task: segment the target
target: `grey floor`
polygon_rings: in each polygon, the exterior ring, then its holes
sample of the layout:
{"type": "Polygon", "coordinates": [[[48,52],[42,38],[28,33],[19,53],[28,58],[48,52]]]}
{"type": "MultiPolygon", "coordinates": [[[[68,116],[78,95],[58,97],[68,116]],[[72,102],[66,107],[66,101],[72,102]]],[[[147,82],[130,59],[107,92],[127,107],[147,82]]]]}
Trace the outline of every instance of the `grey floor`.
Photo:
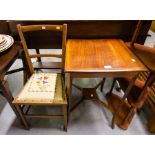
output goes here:
{"type": "MultiPolygon", "coordinates": [[[[42,119],[36,119],[30,120],[31,124],[31,130],[24,130],[16,118],[16,117],[9,105],[4,98],[0,96],[0,134],[17,135],[62,135],[66,134],[71,135],[124,135],[145,135],[149,134],[146,127],[146,117],[143,111],[138,115],[135,116],[128,130],[123,130],[116,126],[113,130],[110,125],[111,125],[112,114],[109,111],[97,104],[92,101],[85,101],[71,114],[70,119],[68,126],[68,131],[67,133],[62,130],[62,121],[57,121],[42,119]]],[[[22,72],[18,72],[20,73],[13,74],[6,77],[9,83],[12,92],[14,96],[15,96],[22,86],[22,81],[23,79],[22,72]]],[[[99,82],[102,78],[98,78],[94,79],[75,79],[73,83],[77,83],[82,86],[92,87],[99,82]]],[[[107,79],[105,85],[103,92],[98,91],[98,95],[101,99],[105,100],[104,95],[109,89],[111,85],[111,79],[107,79]]],[[[155,34],[150,31],[151,37],[148,37],[145,44],[152,47],[155,43],[155,34]]],[[[72,101],[77,102],[81,94],[75,89],[73,89],[73,96],[72,101]]],[[[17,68],[22,65],[20,60],[17,60],[11,68],[17,68]]],[[[51,111],[60,112],[60,110],[57,106],[55,109],[51,109],[51,111]]],[[[44,110],[49,111],[49,108],[44,110]]]]}

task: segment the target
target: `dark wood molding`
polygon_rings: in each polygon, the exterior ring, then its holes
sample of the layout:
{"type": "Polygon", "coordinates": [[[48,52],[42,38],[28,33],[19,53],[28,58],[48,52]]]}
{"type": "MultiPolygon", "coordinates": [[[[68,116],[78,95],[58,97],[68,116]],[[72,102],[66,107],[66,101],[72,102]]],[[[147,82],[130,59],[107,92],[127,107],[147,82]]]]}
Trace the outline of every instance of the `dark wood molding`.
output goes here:
{"type": "MultiPolygon", "coordinates": [[[[9,27],[10,34],[14,37],[15,40],[19,40],[19,38],[16,26],[18,24],[24,25],[45,24],[62,24],[66,23],[68,28],[67,37],[69,39],[83,39],[81,38],[90,39],[94,39],[98,38],[100,39],[109,38],[113,38],[117,39],[119,38],[124,40],[125,41],[131,41],[132,36],[136,27],[138,21],[136,20],[47,20],[40,21],[34,20],[36,21],[20,20],[16,21],[10,20],[11,21],[7,21],[7,23],[9,27]]],[[[40,32],[39,34],[35,34],[35,33],[31,34],[27,34],[29,39],[29,46],[32,48],[59,48],[60,46],[60,36],[53,33],[53,34],[52,38],[56,38],[54,40],[51,39],[51,35],[48,33],[40,32]],[[36,39],[41,36],[44,39],[40,40],[44,42],[44,44],[40,45],[40,41],[36,39]],[[31,43],[30,36],[31,36],[33,40],[33,44],[31,43]]],[[[137,40],[138,43],[142,43],[143,44],[147,36],[148,31],[151,25],[151,21],[147,20],[148,21],[143,21],[142,28],[141,26],[140,34],[137,40]]]]}

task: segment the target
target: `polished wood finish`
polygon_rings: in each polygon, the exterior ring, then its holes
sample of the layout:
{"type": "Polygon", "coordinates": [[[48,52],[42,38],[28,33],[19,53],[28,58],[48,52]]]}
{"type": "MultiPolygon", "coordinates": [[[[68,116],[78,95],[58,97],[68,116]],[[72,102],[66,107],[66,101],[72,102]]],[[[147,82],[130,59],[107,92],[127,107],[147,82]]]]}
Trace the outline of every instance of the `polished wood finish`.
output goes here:
{"type": "Polygon", "coordinates": [[[135,43],[134,43],[133,47],[131,46],[129,42],[125,44],[128,46],[127,47],[131,49],[136,56],[147,66],[150,70],[155,71],[155,48],[150,47],[135,43]]]}
{"type": "Polygon", "coordinates": [[[65,71],[68,72],[116,72],[145,71],[147,70],[145,66],[141,63],[133,53],[127,48],[122,40],[113,39],[107,40],[109,39],[101,40],[103,39],[89,40],[69,39],[67,42],[66,50],[67,50],[66,56],[66,60],[65,71]]]}
{"type": "MultiPolygon", "coordinates": [[[[67,41],[66,52],[66,57],[65,70],[69,75],[68,94],[69,96],[71,95],[72,87],[72,79],[75,78],[80,78],[107,77],[131,77],[132,81],[127,88],[123,97],[121,100],[121,103],[117,110],[115,111],[112,122],[112,128],[114,128],[115,118],[116,118],[119,111],[130,91],[139,73],[143,71],[147,71],[147,69],[137,58],[132,52],[128,49],[123,41],[119,39],[70,39],[67,41]]],[[[72,111],[75,110],[78,105],[80,104],[83,99],[91,99],[102,105],[110,110],[112,109],[105,103],[98,98],[96,94],[96,90],[101,84],[101,88],[104,82],[104,78],[96,87],[92,88],[80,88],[80,87],[73,84],[77,89],[81,90],[83,95],[79,102],[73,107],[69,109],[72,111]]],[[[70,96],[69,99],[69,104],[71,104],[70,96]]]]}

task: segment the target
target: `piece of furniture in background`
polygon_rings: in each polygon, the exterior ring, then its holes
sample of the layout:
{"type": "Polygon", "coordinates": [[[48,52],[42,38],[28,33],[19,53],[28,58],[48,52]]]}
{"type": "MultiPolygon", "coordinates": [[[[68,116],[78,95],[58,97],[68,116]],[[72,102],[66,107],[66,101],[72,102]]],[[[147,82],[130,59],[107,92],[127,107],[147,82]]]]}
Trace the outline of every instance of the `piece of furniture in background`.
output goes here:
{"type": "Polygon", "coordinates": [[[149,69],[149,72],[148,72],[144,74],[144,73],[140,75],[139,79],[144,86],[144,83],[149,86],[148,87],[149,91],[148,94],[145,99],[146,106],[148,107],[150,113],[150,117],[148,123],[148,128],[150,132],[155,132],[155,88],[154,84],[155,78],[155,48],[153,48],[138,44],[135,43],[132,47],[130,44],[127,44],[127,45],[135,54],[149,69]]]}
{"type": "Polygon", "coordinates": [[[69,105],[71,106],[72,85],[73,86],[80,90],[81,90],[83,95],[79,102],[69,109],[72,111],[77,108],[78,105],[85,99],[92,100],[100,104],[108,109],[113,112],[112,128],[114,128],[115,120],[117,113],[120,109],[115,109],[117,110],[112,109],[110,103],[109,105],[105,103],[99,99],[96,93],[96,89],[104,82],[102,81],[93,88],[81,88],[78,86],[72,83],[73,79],[76,78],[85,78],[106,77],[110,77],[114,78],[119,77],[131,77],[131,81],[125,92],[124,96],[121,99],[121,104],[123,104],[131,89],[139,73],[143,71],[147,71],[147,69],[135,56],[132,52],[128,49],[123,41],[119,39],[83,39],[70,39],[67,41],[66,50],[66,55],[65,70],[68,74],[68,91],[67,89],[69,100],[69,105]]]}
{"type": "MultiPolygon", "coordinates": [[[[63,119],[64,123],[64,130],[67,131],[67,101],[65,91],[64,79],[65,80],[63,72],[64,70],[65,51],[67,31],[67,25],[65,24],[63,25],[36,25],[22,26],[18,25],[18,30],[24,50],[25,55],[28,66],[28,69],[31,77],[30,77],[28,81],[20,92],[16,97],[13,102],[13,103],[20,115],[24,125],[26,129],[29,129],[29,125],[27,121],[26,117],[39,118],[50,118],[63,119]],[[62,36],[62,44],[61,42],[62,48],[62,52],[60,55],[52,54],[54,53],[48,54],[30,54],[25,36],[28,32],[46,32],[51,33],[49,32],[54,31],[56,32],[62,36]],[[31,58],[50,57],[56,57],[54,56],[61,58],[62,60],[62,67],[61,65],[62,72],[58,74],[54,73],[35,73],[35,71],[32,63],[31,58]],[[63,114],[58,115],[36,114],[32,112],[30,112],[30,107],[34,107],[33,106],[37,107],[38,106],[45,107],[49,106],[50,107],[58,106],[62,107],[63,111],[63,114]],[[50,90],[53,86],[54,90],[50,90]],[[55,78],[56,75],[56,80],[55,78]],[[53,97],[51,96],[54,95],[53,97]],[[26,106],[26,111],[25,109],[26,106]]],[[[42,40],[42,38],[39,39],[42,40]]],[[[52,34],[51,37],[52,39],[52,34]]]]}
{"type": "MultiPolygon", "coordinates": [[[[67,29],[67,38],[70,39],[110,39],[114,38],[117,39],[121,39],[126,42],[131,40],[132,37],[138,21],[134,20],[83,20],[61,20],[37,21],[33,21],[15,20],[17,21],[9,20],[11,21],[7,21],[10,33],[14,38],[15,40],[19,40],[19,38],[16,26],[17,24],[26,25],[48,24],[54,24],[54,25],[66,23],[68,28],[67,29]]],[[[42,47],[46,49],[57,48],[61,47],[60,40],[59,36],[53,34],[54,39],[56,40],[51,40],[50,34],[46,33],[40,33],[42,32],[39,33],[34,35],[29,41],[29,48],[37,49],[36,48],[37,46],[40,50],[42,47]],[[37,39],[40,37],[44,39],[41,40],[37,39]],[[32,39],[33,41],[30,40],[32,39]]],[[[139,34],[140,34],[137,39],[137,42],[143,44],[147,36],[147,34],[151,24],[151,21],[143,21],[141,29],[139,34]]]]}
{"type": "MultiPolygon", "coordinates": [[[[142,72],[135,81],[131,90],[125,102],[120,108],[119,112],[116,119],[116,122],[119,127],[123,129],[128,129],[135,115],[143,106],[147,98],[147,96],[150,90],[149,87],[151,85],[150,82],[150,78],[145,81],[142,82],[139,77],[141,77],[141,75],[146,73],[148,72],[142,72]]],[[[119,85],[119,89],[123,90],[125,92],[128,86],[131,81],[131,78],[117,78],[115,79],[114,80],[111,89],[111,90],[107,95],[108,100],[111,105],[112,105],[113,109],[117,109],[117,105],[119,108],[120,101],[121,103],[121,98],[117,95],[116,94],[112,94],[112,91],[114,87],[115,82],[118,81],[119,85]]],[[[152,77],[151,78],[152,80],[152,77]]]]}
{"type": "MultiPolygon", "coordinates": [[[[148,72],[144,72],[140,74],[137,80],[135,81],[134,86],[129,95],[125,105],[123,106],[121,110],[120,117],[122,114],[124,119],[117,123],[121,128],[126,129],[127,129],[131,122],[133,118],[137,111],[138,111],[143,107],[145,102],[151,103],[154,102],[152,95],[153,96],[154,96],[154,92],[152,86],[152,85],[154,81],[155,73],[154,75],[155,65],[154,66],[155,58],[155,52],[154,48],[152,48],[139,44],[135,43],[139,34],[142,24],[143,21],[139,21],[135,30],[135,32],[131,40],[131,42],[127,42],[126,45],[141,61],[149,70],[148,72]]],[[[117,80],[119,82],[120,88],[124,91],[131,80],[132,79],[127,78],[125,79],[115,79],[114,82],[117,80]]],[[[119,97],[115,95],[115,96],[112,101],[116,101],[116,98],[119,99],[119,97]]],[[[151,123],[148,124],[149,128],[151,128],[151,123]]],[[[113,85],[112,88],[114,85],[113,83],[113,85]]]]}
{"type": "Polygon", "coordinates": [[[21,47],[18,43],[14,43],[11,47],[2,53],[0,53],[0,94],[3,95],[8,102],[15,113],[18,119],[21,121],[20,117],[15,107],[12,103],[13,99],[12,93],[11,93],[7,80],[5,80],[5,75],[7,75],[13,73],[18,72],[23,70],[23,68],[19,68],[14,70],[8,71],[12,65],[19,56],[19,55],[23,55],[21,53],[21,47]]]}
{"type": "Polygon", "coordinates": [[[5,20],[0,20],[0,34],[5,34],[10,35],[11,34],[9,25],[7,21],[5,20]]]}
{"type": "MultiPolygon", "coordinates": [[[[145,109],[148,109],[148,112],[145,114],[149,115],[148,122],[147,127],[148,125],[148,130],[151,132],[155,132],[155,96],[154,98],[155,90],[154,86],[155,74],[155,48],[149,47],[140,44],[134,43],[137,42],[137,37],[133,38],[131,43],[127,43],[127,45],[136,55],[145,65],[149,68],[150,72],[140,74],[138,81],[139,80],[144,86],[144,83],[149,85],[148,86],[149,92],[148,92],[146,97],[145,98],[145,102],[146,104],[145,109]]],[[[140,32],[139,32],[141,28],[142,24],[143,21],[139,21],[139,27],[135,33],[138,36],[140,32]]],[[[153,30],[154,28],[154,23],[153,21],[150,29],[153,30]]]]}

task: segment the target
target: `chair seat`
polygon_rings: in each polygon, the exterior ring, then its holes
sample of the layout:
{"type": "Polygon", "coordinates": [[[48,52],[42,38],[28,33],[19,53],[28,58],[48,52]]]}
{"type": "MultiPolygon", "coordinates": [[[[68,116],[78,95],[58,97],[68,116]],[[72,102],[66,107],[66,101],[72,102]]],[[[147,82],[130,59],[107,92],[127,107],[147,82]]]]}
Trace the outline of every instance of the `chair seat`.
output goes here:
{"type": "Polygon", "coordinates": [[[39,105],[62,104],[67,104],[66,100],[64,84],[62,78],[61,74],[51,73],[34,73],[30,78],[23,88],[14,100],[13,103],[14,104],[18,104],[39,105]]]}

